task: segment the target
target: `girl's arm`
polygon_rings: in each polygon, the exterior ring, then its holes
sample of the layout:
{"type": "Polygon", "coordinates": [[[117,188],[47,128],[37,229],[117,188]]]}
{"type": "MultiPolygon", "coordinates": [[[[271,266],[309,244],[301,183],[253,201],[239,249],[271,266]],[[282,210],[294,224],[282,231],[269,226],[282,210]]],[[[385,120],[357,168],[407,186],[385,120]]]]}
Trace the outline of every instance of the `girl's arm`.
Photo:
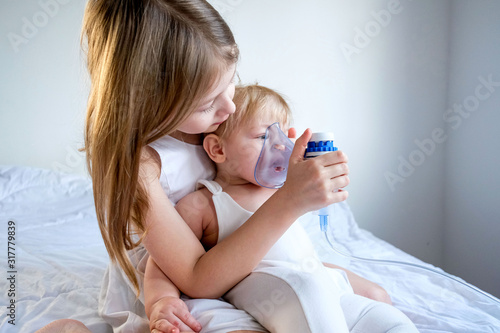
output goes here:
{"type": "Polygon", "coordinates": [[[180,292],[175,286],[163,273],[150,256],[147,262],[144,279],[145,310],[148,317],[151,331],[155,330],[159,332],[168,332],[191,331],[198,332],[201,330],[201,326],[190,313],[185,303],[180,298],[180,292]]]}
{"type": "Polygon", "coordinates": [[[342,188],[348,184],[347,157],[341,152],[329,153],[310,160],[304,160],[303,155],[311,133],[308,129],[297,141],[290,160],[287,181],[284,186],[260,207],[247,222],[228,237],[207,252],[167,198],[158,180],[159,165],[152,160],[143,164],[143,180],[149,196],[149,210],[146,217],[147,233],[144,239],[144,244],[150,255],[161,269],[182,292],[194,298],[216,298],[221,296],[251,272],[273,245],[296,219],[308,211],[315,210],[346,199],[347,195],[345,191],[334,192],[334,188],[342,188]]]}
{"type": "MultiPolygon", "coordinates": [[[[180,298],[180,292],[150,257],[147,262],[144,280],[145,310],[148,317],[151,331],[175,333],[181,331],[200,331],[201,326],[190,313],[186,305],[180,298]]],[[[207,228],[204,225],[204,219],[206,222],[208,216],[214,217],[211,201],[203,195],[202,191],[197,191],[189,194],[180,200],[175,207],[189,226],[197,238],[201,240],[206,233],[207,228]]],[[[211,225],[217,220],[211,220],[211,225]]],[[[213,243],[217,243],[215,238],[213,243]]]]}

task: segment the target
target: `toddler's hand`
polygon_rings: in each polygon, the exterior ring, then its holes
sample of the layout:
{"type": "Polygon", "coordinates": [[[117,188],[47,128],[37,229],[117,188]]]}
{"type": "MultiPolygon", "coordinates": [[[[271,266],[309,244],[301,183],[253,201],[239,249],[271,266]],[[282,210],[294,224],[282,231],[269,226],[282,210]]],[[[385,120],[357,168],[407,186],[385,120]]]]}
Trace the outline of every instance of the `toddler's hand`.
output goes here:
{"type": "Polygon", "coordinates": [[[179,333],[180,331],[185,332],[198,332],[201,330],[201,326],[190,313],[184,301],[176,297],[164,297],[157,301],[152,307],[150,319],[150,329],[152,333],[179,333]]]}
{"type": "Polygon", "coordinates": [[[286,182],[281,189],[287,192],[291,202],[289,203],[304,213],[311,211],[320,209],[334,203],[343,201],[347,198],[348,192],[341,189],[349,184],[347,160],[347,156],[341,151],[332,152],[310,159],[304,159],[304,155],[307,144],[311,136],[311,132],[309,128],[296,140],[293,152],[290,158],[286,182]]]}
{"type": "Polygon", "coordinates": [[[296,139],[296,134],[297,136],[296,129],[292,127],[290,127],[287,133],[288,138],[293,142],[295,143],[296,139]]]}

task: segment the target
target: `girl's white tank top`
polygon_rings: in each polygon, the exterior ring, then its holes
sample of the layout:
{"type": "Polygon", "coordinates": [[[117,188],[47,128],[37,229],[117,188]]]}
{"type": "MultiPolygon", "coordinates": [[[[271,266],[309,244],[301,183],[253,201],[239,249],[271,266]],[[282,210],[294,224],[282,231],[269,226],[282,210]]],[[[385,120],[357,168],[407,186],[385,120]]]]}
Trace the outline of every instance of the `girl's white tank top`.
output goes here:
{"type": "Polygon", "coordinates": [[[207,155],[202,145],[195,145],[184,142],[167,135],[149,144],[159,155],[161,160],[161,168],[160,183],[171,202],[175,205],[184,196],[196,190],[197,181],[201,179],[212,180],[215,176],[215,167],[213,163],[207,155]]]}

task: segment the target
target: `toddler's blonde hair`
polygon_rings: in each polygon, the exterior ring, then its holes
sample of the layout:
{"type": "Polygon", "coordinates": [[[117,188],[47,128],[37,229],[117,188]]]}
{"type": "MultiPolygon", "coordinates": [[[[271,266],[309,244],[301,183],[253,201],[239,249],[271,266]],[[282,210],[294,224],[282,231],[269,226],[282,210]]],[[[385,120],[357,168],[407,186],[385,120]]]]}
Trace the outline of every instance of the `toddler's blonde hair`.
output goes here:
{"type": "Polygon", "coordinates": [[[236,107],[236,112],[229,117],[225,122],[220,125],[214,133],[223,140],[243,127],[256,119],[271,115],[271,119],[276,119],[282,129],[288,129],[292,122],[292,117],[290,108],[284,97],[274,90],[257,84],[251,85],[240,85],[236,86],[233,101],[236,107]]]}

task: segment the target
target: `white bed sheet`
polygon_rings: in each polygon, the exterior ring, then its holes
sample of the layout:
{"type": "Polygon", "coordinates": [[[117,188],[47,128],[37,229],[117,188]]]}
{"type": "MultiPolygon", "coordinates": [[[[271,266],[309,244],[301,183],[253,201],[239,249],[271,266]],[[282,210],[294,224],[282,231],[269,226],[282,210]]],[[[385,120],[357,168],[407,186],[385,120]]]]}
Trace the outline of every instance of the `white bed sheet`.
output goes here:
{"type": "MultiPolygon", "coordinates": [[[[98,316],[97,307],[101,279],[108,262],[108,257],[100,235],[96,220],[90,179],[81,176],[69,175],[41,169],[3,166],[0,170],[0,242],[2,249],[0,259],[4,274],[7,275],[7,221],[16,222],[15,260],[16,280],[16,299],[15,326],[10,325],[7,306],[12,298],[8,296],[9,283],[4,276],[1,280],[0,332],[33,332],[52,321],[61,318],[73,318],[84,322],[92,332],[111,332],[110,327],[98,316]]],[[[373,265],[351,261],[350,269],[359,274],[382,285],[390,294],[395,305],[411,318],[421,332],[450,332],[459,333],[500,332],[500,304],[477,295],[461,285],[434,274],[405,267],[373,265]]],[[[347,204],[338,204],[333,214],[332,229],[336,240],[353,254],[362,257],[403,260],[430,266],[394,247],[358,227],[347,204]]],[[[300,222],[304,225],[317,246],[318,252],[325,261],[335,261],[317,225],[317,217],[310,214],[303,217],[300,222]]]]}

